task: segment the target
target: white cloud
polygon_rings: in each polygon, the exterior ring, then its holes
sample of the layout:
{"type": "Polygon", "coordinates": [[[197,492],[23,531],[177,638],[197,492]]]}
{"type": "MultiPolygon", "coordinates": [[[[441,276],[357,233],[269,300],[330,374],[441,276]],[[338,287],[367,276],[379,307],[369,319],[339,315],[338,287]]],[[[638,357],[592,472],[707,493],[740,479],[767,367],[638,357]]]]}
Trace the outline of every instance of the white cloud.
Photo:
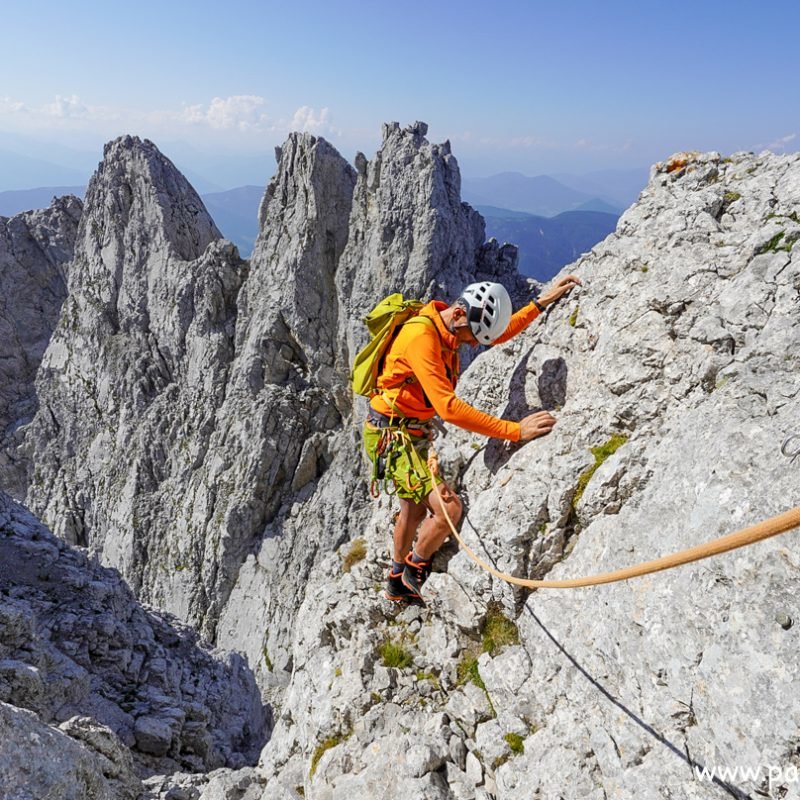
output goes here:
{"type": "Polygon", "coordinates": [[[272,119],[263,111],[267,101],[262,97],[250,95],[242,95],[225,98],[214,97],[209,104],[184,105],[178,121],[221,131],[238,131],[244,133],[278,133],[282,135],[295,131],[318,134],[341,134],[333,125],[329,108],[315,109],[309,106],[302,106],[296,109],[291,119],[272,119]]]}
{"type": "Polygon", "coordinates": [[[43,106],[41,110],[44,115],[63,119],[70,118],[80,118],[93,116],[89,108],[82,102],[78,96],[73,94],[69,96],[64,97],[57,95],[54,102],[43,106]]]}
{"type": "Polygon", "coordinates": [[[306,105],[273,117],[267,114],[268,99],[255,95],[236,95],[225,97],[214,97],[208,102],[155,109],[94,105],[75,94],[56,95],[51,102],[34,105],[0,94],[0,116],[8,129],[23,131],[58,130],[107,138],[127,131],[155,139],[163,137],[181,137],[189,141],[231,146],[238,146],[248,139],[253,143],[277,142],[294,130],[332,137],[342,137],[342,132],[333,125],[331,110],[327,107],[319,109],[306,105]]]}
{"type": "Polygon", "coordinates": [[[333,134],[340,135],[341,132],[334,128],[331,122],[331,117],[329,108],[325,107],[318,111],[308,106],[301,106],[296,110],[292,119],[288,126],[289,131],[309,132],[315,134],[333,134]]]}
{"type": "Polygon", "coordinates": [[[181,116],[183,121],[195,124],[204,124],[215,130],[238,130],[244,132],[256,132],[269,130],[271,126],[267,115],[262,110],[267,103],[263,97],[251,95],[239,95],[226,98],[214,97],[209,105],[199,104],[185,107],[181,116]]]}
{"type": "Polygon", "coordinates": [[[786,151],[788,145],[797,138],[797,133],[792,133],[778,139],[771,143],[766,145],[765,149],[778,153],[786,151]]]}
{"type": "Polygon", "coordinates": [[[0,98],[0,114],[9,114],[24,113],[29,111],[23,102],[17,101],[9,97],[5,96],[0,98]]]}

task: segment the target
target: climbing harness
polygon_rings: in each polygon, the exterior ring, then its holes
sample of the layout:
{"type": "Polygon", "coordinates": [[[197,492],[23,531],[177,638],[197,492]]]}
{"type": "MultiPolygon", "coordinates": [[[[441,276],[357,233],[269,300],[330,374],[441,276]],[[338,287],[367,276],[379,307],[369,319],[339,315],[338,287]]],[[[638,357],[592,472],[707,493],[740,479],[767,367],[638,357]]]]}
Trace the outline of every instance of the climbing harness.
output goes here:
{"type": "MultiPolygon", "coordinates": [[[[575,588],[612,583],[661,571],[717,555],[761,541],[800,526],[800,506],[751,526],[700,545],[640,564],[599,575],[573,579],[553,580],[535,580],[519,578],[497,570],[478,557],[463,540],[454,525],[434,481],[434,489],[451,531],[468,556],[483,569],[497,578],[509,583],[529,588],[575,588]]],[[[789,455],[784,449],[788,443],[788,438],[782,449],[783,455],[789,455]]],[[[796,457],[800,451],[799,447],[792,457],[796,457]]]]}
{"type": "Polygon", "coordinates": [[[800,434],[790,433],[784,441],[781,447],[781,454],[791,459],[789,460],[792,465],[800,453],[800,434]],[[790,443],[794,441],[798,442],[797,443],[796,449],[790,452],[789,447],[790,443]]]}
{"type": "Polygon", "coordinates": [[[374,452],[372,478],[370,484],[370,493],[373,498],[380,496],[381,486],[387,495],[394,496],[400,487],[410,494],[422,489],[427,473],[425,463],[417,450],[421,442],[429,443],[433,437],[433,427],[429,421],[383,415],[371,408],[366,423],[381,432],[374,452]],[[404,474],[400,486],[395,481],[393,463],[399,459],[404,459],[407,469],[402,470],[404,474]]]}

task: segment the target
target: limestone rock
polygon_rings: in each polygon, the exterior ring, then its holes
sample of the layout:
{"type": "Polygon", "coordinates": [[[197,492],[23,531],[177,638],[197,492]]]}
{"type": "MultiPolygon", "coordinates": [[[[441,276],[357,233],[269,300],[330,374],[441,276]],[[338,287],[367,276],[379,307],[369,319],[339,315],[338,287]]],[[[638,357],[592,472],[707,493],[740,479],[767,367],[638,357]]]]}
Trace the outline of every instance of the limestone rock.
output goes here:
{"type": "MultiPolygon", "coordinates": [[[[626,583],[562,593],[514,589],[482,572],[450,544],[436,558],[426,609],[387,607],[380,595],[389,558],[392,501],[367,497],[359,446],[363,405],[347,392],[346,366],[365,335],[356,318],[389,290],[451,298],[476,276],[502,277],[520,298],[513,249],[484,242],[480,218],[459,200],[457,165],[447,145],[430,145],[420,122],[406,129],[390,124],[376,158],[357,157],[354,171],[323,139],[295,134],[282,149],[260,213],[263,228],[252,261],[245,265],[200,216],[199,231],[177,234],[168,218],[153,211],[109,217],[100,239],[92,239],[90,220],[106,219],[101,209],[118,207],[147,208],[163,177],[139,168],[141,142],[117,142],[120,173],[104,167],[89,197],[70,277],[70,294],[39,374],[40,411],[25,437],[36,466],[29,497],[66,539],[84,539],[107,563],[119,566],[140,595],[201,628],[225,648],[245,653],[275,714],[275,728],[244,791],[280,798],[388,797],[467,798],[604,797],[751,795],[765,787],[745,776],[725,788],[693,778],[699,766],[795,764],[798,724],[796,627],[775,620],[797,618],[798,576],[791,535],[706,562],[626,583]],[[495,649],[483,637],[489,603],[516,623],[519,642],[495,649]],[[365,540],[366,557],[344,573],[340,560],[352,538],[365,540]],[[136,259],[124,257],[117,242],[141,243],[136,259]],[[69,308],[82,310],[71,329],[69,308]]],[[[779,512],[791,504],[797,477],[779,445],[798,420],[800,161],[797,156],[682,154],[654,167],[649,185],[609,238],[569,268],[585,285],[513,341],[478,355],[463,376],[458,393],[479,407],[516,420],[538,407],[553,411],[559,422],[551,435],[523,445],[492,442],[452,429],[437,443],[443,467],[466,501],[465,537],[481,556],[514,575],[563,577],[605,571],[689,546],[779,512]]],[[[169,669],[154,656],[152,689],[139,731],[150,749],[162,749],[170,730],[189,727],[190,708],[156,695],[169,669]]],[[[12,648],[2,654],[7,690],[46,710],[49,697],[44,669],[12,648]]],[[[164,796],[196,796],[207,780],[158,778],[152,786],[164,796]]],[[[11,641],[31,636],[25,613],[15,604],[5,615],[11,641]]],[[[61,560],[59,547],[48,541],[35,547],[45,565],[61,560]]],[[[63,682],[77,698],[86,690],[80,671],[63,682]]],[[[65,569],[65,585],[87,587],[83,575],[65,569]]]]}
{"type": "MultiPolygon", "coordinates": [[[[46,797],[56,797],[62,800],[82,800],[89,797],[99,800],[136,800],[143,795],[143,787],[132,768],[132,763],[122,755],[123,749],[115,745],[119,759],[113,760],[90,744],[86,746],[80,741],[89,734],[86,726],[77,738],[41,722],[34,712],[0,702],[0,739],[3,743],[0,749],[0,794],[9,800],[35,800],[46,797]]],[[[96,737],[101,726],[92,726],[96,737]]]]}
{"type": "Polygon", "coordinates": [[[251,768],[243,768],[238,770],[218,769],[206,774],[196,774],[178,773],[168,776],[157,776],[143,781],[153,800],[262,800],[264,783],[257,771],[251,768]]]}
{"type": "MultiPolygon", "coordinates": [[[[263,330],[278,310],[287,323],[294,363],[270,374],[294,391],[279,401],[281,389],[262,385],[263,366],[249,367],[258,376],[250,391],[254,397],[235,417],[267,417],[281,429],[279,451],[292,457],[276,475],[293,475],[292,492],[261,488],[252,504],[258,508],[268,496],[284,504],[252,538],[260,541],[255,554],[244,561],[218,627],[218,641],[223,647],[244,648],[251,663],[260,665],[259,681],[277,701],[281,697],[292,672],[291,642],[301,596],[296,589],[308,582],[316,565],[330,561],[332,551],[364,530],[371,514],[364,481],[359,428],[364,401],[354,403],[347,381],[351,359],[365,340],[366,329],[360,320],[381,296],[400,290],[411,296],[454,298],[463,286],[479,276],[498,279],[509,274],[517,262],[514,249],[485,244],[483,219],[459,198],[459,168],[448,144],[434,145],[425,138],[427,127],[421,122],[404,129],[396,124],[385,126],[382,147],[371,161],[358,156],[354,173],[327,143],[310,136],[293,136],[280,151],[278,174],[269,185],[260,214],[264,227],[253,257],[253,269],[244,290],[252,318],[247,341],[265,342],[263,330]],[[336,177],[339,194],[328,184],[336,177]],[[277,296],[273,285],[285,287],[277,296]],[[309,220],[302,229],[296,221],[309,220]]],[[[515,293],[527,291],[527,283],[518,278],[508,284],[515,293]]],[[[248,427],[249,443],[240,440],[240,451],[247,454],[257,423],[248,427]]],[[[243,371],[250,356],[248,344],[236,366],[243,371]]],[[[282,341],[281,336],[273,325],[271,341],[282,341]]],[[[245,394],[233,389],[230,402],[245,394]]]]}
{"type": "MultiPolygon", "coordinates": [[[[246,268],[232,245],[223,241],[194,190],[152,143],[125,136],[107,146],[104,160],[90,184],[71,271],[70,292],[39,374],[40,412],[26,434],[26,446],[35,463],[28,502],[65,540],[104,551],[105,562],[118,568],[141,594],[158,581],[187,587],[192,564],[203,555],[175,542],[175,527],[183,534],[189,521],[179,519],[182,496],[165,489],[181,484],[195,504],[190,478],[205,461],[216,412],[225,395],[227,376],[234,349],[236,299],[246,268]],[[150,541],[151,555],[144,562],[137,555],[150,541]]],[[[189,599],[182,595],[173,607],[188,616],[189,599]]]]}
{"type": "MultiPolygon", "coordinates": [[[[442,757],[456,797],[481,776],[473,796],[515,798],[568,796],[578,798],[622,797],[667,796],[698,798],[721,792],[745,797],[766,790],[767,764],[793,764],[798,707],[792,690],[800,676],[793,632],[775,620],[796,616],[797,568],[792,534],[718,558],[622,584],[565,592],[515,590],[480,571],[462,554],[446,549],[430,582],[429,609],[394,617],[377,596],[388,557],[389,503],[379,502],[371,523],[357,531],[367,539],[367,560],[347,575],[321,570],[307,590],[291,652],[294,667],[274,733],[259,762],[270,787],[289,786],[296,778],[298,750],[309,761],[326,736],[337,742],[321,758],[305,790],[323,797],[342,784],[356,797],[368,797],[366,751],[391,773],[393,752],[382,737],[415,732],[406,747],[426,747],[425,727],[443,713],[458,723],[442,757]],[[482,608],[499,601],[518,626],[520,643],[476,662],[486,692],[471,683],[456,686],[456,668],[481,634],[481,613],[472,631],[447,608],[453,601],[452,580],[482,608]],[[375,662],[382,639],[400,640],[414,660],[387,684],[375,662]],[[714,784],[697,771],[738,765],[752,767],[752,774],[714,784]],[[449,696],[423,693],[413,677],[430,669],[449,696]],[[440,642],[440,661],[424,642],[440,642]],[[459,655],[446,653],[452,636],[459,655]],[[481,711],[478,695],[492,703],[481,711]]],[[[479,407],[516,418],[539,406],[553,410],[559,421],[552,435],[522,446],[494,443],[452,429],[439,444],[441,459],[469,505],[463,533],[482,556],[512,574],[559,577],[597,573],[683,549],[791,507],[797,474],[779,448],[800,417],[796,352],[800,352],[798,224],[800,157],[698,154],[676,171],[659,165],[637,204],[622,216],[618,231],[568,270],[583,276],[585,286],[518,339],[478,357],[461,381],[460,393],[479,407]]],[[[791,772],[782,770],[771,791],[792,792],[791,772]]]]}
{"type": "Polygon", "coordinates": [[[37,410],[34,382],[41,360],[57,322],[61,306],[67,294],[67,266],[73,256],[82,204],[75,196],[54,199],[49,209],[22,213],[11,218],[0,217],[0,396],[0,486],[21,500],[27,488],[26,465],[19,450],[21,427],[29,423],[37,410]]]}
{"type": "Polygon", "coordinates": [[[447,145],[429,145],[420,124],[405,129],[390,125],[378,155],[358,173],[323,139],[294,133],[278,153],[278,172],[268,185],[259,215],[263,227],[249,265],[239,260],[231,245],[214,240],[215,230],[189,186],[152,144],[127,137],[111,143],[89,190],[71,274],[70,294],[39,374],[40,411],[27,433],[27,449],[36,465],[27,501],[65,540],[86,545],[123,573],[140,597],[193,623],[223,646],[243,650],[259,672],[262,685],[281,694],[291,669],[287,656],[299,597],[295,588],[350,535],[347,528],[368,514],[347,374],[354,347],[361,345],[365,332],[358,318],[379,296],[397,289],[400,274],[412,276],[399,287],[410,293],[452,296],[470,279],[513,270],[515,251],[484,244],[482,218],[460,201],[458,167],[447,145]]]}
{"type": "Polygon", "coordinates": [[[130,772],[132,756],[138,767],[152,773],[173,769],[205,770],[222,766],[239,767],[254,761],[266,736],[267,721],[253,677],[239,656],[210,653],[192,630],[141,606],[116,572],[99,566],[79,551],[57,539],[18,504],[0,492],[0,678],[0,700],[36,712],[43,723],[61,724],[61,730],[97,751],[104,759],[104,775],[130,772]]]}

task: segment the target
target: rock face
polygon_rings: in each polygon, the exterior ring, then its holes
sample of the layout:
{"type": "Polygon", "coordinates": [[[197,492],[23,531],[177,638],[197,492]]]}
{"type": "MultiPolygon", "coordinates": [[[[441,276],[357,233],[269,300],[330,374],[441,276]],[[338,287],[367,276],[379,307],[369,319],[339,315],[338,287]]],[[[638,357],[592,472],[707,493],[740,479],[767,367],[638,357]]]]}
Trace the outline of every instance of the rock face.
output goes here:
{"type": "MultiPolygon", "coordinates": [[[[368,499],[359,449],[361,406],[347,391],[347,368],[365,333],[357,318],[389,291],[451,299],[473,278],[500,278],[520,301],[527,286],[514,273],[515,248],[483,243],[483,222],[459,197],[458,169],[447,145],[430,145],[421,122],[406,129],[390,124],[374,160],[358,155],[354,170],[323,139],[294,134],[282,148],[259,215],[262,229],[251,263],[242,263],[201,212],[192,215],[189,189],[151,145],[128,139],[115,142],[89,193],[70,275],[70,294],[36,381],[41,408],[25,439],[35,467],[28,499],[66,540],[83,541],[123,572],[140,596],[196,625],[223,647],[244,653],[277,717],[257,770],[151,779],[148,789],[160,797],[394,798],[705,797],[791,791],[798,740],[796,603],[800,581],[791,535],[689,567],[625,583],[568,592],[522,592],[490,577],[452,547],[445,548],[426,587],[429,608],[388,609],[380,596],[389,554],[392,501],[368,499]],[[357,537],[364,540],[367,556],[345,572],[342,561],[357,537]],[[706,778],[696,770],[751,766],[751,773],[706,778]]],[[[522,446],[489,442],[453,429],[438,443],[442,465],[467,502],[463,533],[483,557],[515,575],[566,577],[603,571],[682,549],[790,507],[797,470],[780,453],[781,440],[798,425],[800,157],[684,154],[654,168],[649,185],[607,240],[573,266],[585,286],[516,339],[475,358],[458,391],[477,406],[514,419],[542,407],[559,417],[553,434],[522,446]]],[[[139,749],[159,748],[164,726],[148,719],[139,725],[139,749]]]]}
{"type": "Polygon", "coordinates": [[[196,193],[151,142],[126,137],[107,145],[103,162],[89,185],[71,272],[70,293],[40,371],[37,389],[41,410],[27,434],[26,445],[35,464],[28,503],[67,541],[102,549],[106,562],[119,568],[137,590],[156,581],[157,573],[178,584],[192,554],[169,548],[169,535],[180,523],[179,508],[192,476],[205,459],[217,409],[223,400],[234,345],[236,299],[246,268],[231,245],[222,240],[196,193]]]}
{"type": "Polygon", "coordinates": [[[90,562],[84,554],[55,537],[19,505],[0,492],[0,701],[15,707],[5,706],[4,721],[15,734],[10,739],[16,746],[24,741],[23,729],[33,726],[60,755],[53,754],[29,786],[1,773],[4,793],[15,785],[32,792],[37,780],[46,780],[50,766],[56,773],[60,758],[79,764],[70,754],[75,748],[46,725],[59,725],[62,732],[104,755],[103,776],[133,775],[133,764],[145,775],[179,770],[205,771],[224,766],[237,768],[254,762],[267,735],[268,720],[252,675],[239,655],[212,654],[192,630],[142,607],[116,572],[90,562]]]}
{"type": "Polygon", "coordinates": [[[130,756],[108,728],[76,718],[64,726],[74,725],[75,739],[71,733],[43,724],[33,712],[0,702],[0,734],[3,744],[0,754],[0,790],[3,798],[10,800],[32,800],[45,797],[55,797],[71,800],[90,797],[99,800],[135,800],[142,796],[143,787],[134,772],[130,756]],[[89,739],[85,745],[80,739],[89,739]]]}
{"type": "MultiPolygon", "coordinates": [[[[427,586],[430,607],[388,616],[376,595],[388,557],[389,511],[383,504],[363,529],[368,557],[345,575],[332,564],[308,590],[293,639],[294,672],[260,768],[276,796],[336,797],[527,798],[741,797],[795,792],[798,706],[794,692],[800,676],[795,624],[800,583],[793,534],[701,563],[626,583],[573,591],[522,593],[480,571],[464,554],[445,549],[427,586]],[[383,648],[387,641],[406,651],[405,661],[383,648]],[[738,766],[751,768],[750,773],[710,773],[738,766]],[[517,628],[497,622],[500,611],[517,628]]],[[[473,548],[499,568],[517,575],[571,577],[602,572],[685,548],[783,511],[796,501],[797,470],[779,451],[787,431],[799,432],[800,273],[795,242],[800,238],[800,157],[736,155],[731,159],[695,154],[657,165],[639,202],[622,217],[617,232],[570,269],[583,277],[585,287],[519,338],[479,357],[465,376],[459,391],[478,406],[516,417],[535,407],[552,409],[559,419],[553,434],[520,447],[491,443],[454,430],[440,443],[441,459],[469,507],[462,530],[473,548]]]]}
{"type": "Polygon", "coordinates": [[[54,200],[49,209],[23,213],[11,218],[0,217],[0,313],[0,484],[17,498],[23,498],[27,488],[26,465],[21,458],[19,429],[31,421],[37,408],[34,384],[37,371],[59,316],[61,306],[67,294],[67,265],[72,259],[82,205],[77,198],[69,196],[54,200]]]}
{"type": "Polygon", "coordinates": [[[484,244],[482,219],[458,198],[458,168],[447,146],[429,145],[422,122],[408,129],[387,125],[383,146],[372,163],[357,158],[358,174],[324,139],[294,134],[278,152],[278,172],[267,188],[260,212],[262,228],[250,264],[239,261],[231,245],[213,240],[216,231],[189,186],[152,144],[128,138],[112,143],[88,191],[72,273],[70,295],[39,375],[40,411],[26,439],[36,469],[27,502],[65,538],[102,552],[104,561],[120,569],[139,596],[195,624],[223,645],[246,642],[247,658],[281,686],[288,676],[286,655],[301,586],[316,564],[349,537],[348,529],[366,509],[347,375],[351,351],[365,337],[359,319],[380,295],[399,289],[451,297],[473,276],[510,276],[516,251],[484,244]],[[307,502],[322,480],[326,510],[307,502]],[[271,587],[254,593],[252,583],[271,587]]]}

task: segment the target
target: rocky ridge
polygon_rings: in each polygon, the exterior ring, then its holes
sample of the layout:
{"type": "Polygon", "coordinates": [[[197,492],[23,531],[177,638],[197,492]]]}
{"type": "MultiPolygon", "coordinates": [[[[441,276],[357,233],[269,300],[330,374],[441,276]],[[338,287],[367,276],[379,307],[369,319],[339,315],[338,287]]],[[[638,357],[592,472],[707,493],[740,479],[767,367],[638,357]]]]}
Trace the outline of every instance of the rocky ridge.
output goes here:
{"type": "Polygon", "coordinates": [[[34,384],[41,360],[57,322],[62,304],[67,295],[67,267],[73,256],[82,204],[76,197],[55,198],[48,209],[23,213],[10,218],[0,217],[0,286],[4,287],[0,299],[0,473],[3,477],[3,487],[17,497],[23,497],[27,485],[26,466],[19,450],[21,439],[19,429],[30,422],[38,408],[34,384]]]}
{"type": "Polygon", "coordinates": [[[4,704],[2,724],[8,727],[4,741],[16,745],[26,727],[32,730],[31,738],[54,751],[33,761],[4,746],[0,766],[4,791],[18,782],[34,795],[45,796],[63,782],[61,797],[83,797],[69,781],[96,783],[110,797],[136,797],[144,791],[138,777],[182,770],[207,772],[219,767],[240,768],[254,762],[267,735],[269,721],[251,673],[240,656],[211,651],[188,626],[140,606],[117,572],[103,567],[52,534],[7,495],[0,493],[0,701],[4,704]]]}
{"type": "MultiPolygon", "coordinates": [[[[798,705],[792,694],[800,675],[796,647],[800,566],[794,534],[679,570],[620,584],[568,592],[520,592],[480,571],[464,554],[445,550],[429,583],[430,608],[387,617],[377,598],[388,556],[389,503],[363,529],[367,558],[344,575],[332,564],[306,595],[293,645],[294,673],[260,766],[278,797],[532,798],[795,796],[798,705]],[[750,774],[712,780],[699,773],[739,765],[752,767],[750,774]],[[509,623],[504,647],[495,640],[499,608],[509,623]],[[405,659],[386,651],[387,642],[402,649],[405,659]]],[[[459,392],[480,407],[515,417],[535,408],[553,409],[560,420],[551,436],[522,446],[483,441],[452,430],[438,446],[449,475],[457,480],[468,508],[463,530],[471,546],[501,569],[518,575],[570,577],[601,572],[681,549],[788,509],[797,485],[796,471],[779,451],[787,432],[797,431],[800,274],[794,244],[800,237],[800,156],[690,154],[656,166],[640,201],[623,216],[616,233],[569,269],[584,278],[584,288],[520,338],[480,356],[462,380],[459,392]]]]}
{"type": "MultiPolygon", "coordinates": [[[[278,172],[268,186],[260,213],[263,228],[249,264],[240,261],[231,245],[214,239],[215,230],[189,186],[152,144],[128,138],[112,142],[88,192],[76,249],[70,295],[40,371],[38,391],[42,410],[28,430],[27,443],[35,469],[27,501],[65,539],[102,551],[104,562],[119,568],[139,596],[195,624],[224,646],[247,639],[249,661],[279,686],[288,676],[287,647],[300,598],[295,589],[348,533],[366,507],[346,374],[352,349],[364,339],[358,319],[373,304],[375,295],[397,290],[453,296],[457,286],[477,275],[511,278],[515,249],[484,243],[482,219],[460,201],[458,167],[447,145],[429,145],[421,122],[407,129],[386,125],[382,148],[371,163],[359,155],[354,170],[327,142],[309,135],[292,135],[278,153],[278,172]],[[326,510],[306,501],[323,481],[326,510]],[[250,613],[242,616],[240,591],[247,592],[250,613]],[[253,582],[270,587],[266,592],[247,589],[253,582]]],[[[516,292],[526,287],[519,278],[508,282],[516,292]]]]}
{"type": "MultiPolygon", "coordinates": [[[[570,593],[521,593],[493,580],[452,549],[441,554],[430,582],[430,609],[387,610],[379,594],[388,557],[391,501],[367,499],[358,452],[359,405],[352,408],[343,372],[362,336],[356,317],[389,290],[450,297],[472,276],[501,277],[515,289],[513,249],[483,244],[480,218],[459,202],[457,166],[446,145],[428,145],[422,124],[385,127],[382,149],[371,163],[359,155],[354,172],[323,140],[295,135],[279,152],[279,168],[262,203],[262,234],[248,270],[223,243],[211,243],[198,260],[219,276],[221,250],[234,266],[216,358],[200,364],[224,389],[190,394],[186,386],[213,325],[194,326],[194,356],[178,353],[155,395],[153,418],[141,425],[133,408],[105,417],[106,438],[94,440],[97,391],[147,368],[150,357],[120,369],[93,328],[90,302],[144,273],[163,280],[157,247],[127,276],[110,280],[108,251],[94,260],[105,280],[74,286],[86,315],[82,346],[100,364],[80,394],[55,381],[64,360],[77,359],[67,330],[39,375],[43,410],[29,432],[34,449],[50,435],[58,444],[39,450],[30,496],[54,522],[69,518],[59,506],[81,510],[87,543],[121,566],[138,591],[214,634],[219,645],[244,652],[276,714],[276,727],[255,771],[152,779],[149,789],[160,797],[304,797],[551,798],[569,791],[575,798],[752,796],[756,791],[791,792],[799,712],[790,689],[796,682],[797,564],[790,537],[650,579],[570,593]],[[695,779],[695,767],[782,765],[781,781],[695,779]],[[341,564],[358,538],[363,538],[367,557],[344,570],[341,564]],[[129,470],[146,455],[149,483],[129,470]],[[186,430],[191,462],[176,443],[186,430]],[[319,301],[335,290],[331,309],[319,301]]],[[[439,444],[443,463],[468,503],[464,532],[480,552],[508,571],[536,576],[588,574],[675,550],[785,509],[797,481],[778,448],[797,418],[798,272],[794,244],[800,236],[800,162],[797,157],[686,154],[654,168],[649,186],[609,239],[569,269],[584,277],[585,288],[516,340],[477,357],[458,390],[476,405],[515,418],[538,406],[555,410],[560,423],[549,437],[523,446],[484,441],[453,430],[439,444]]],[[[195,274],[197,257],[170,271],[167,298],[195,274]]],[[[140,314],[126,329],[134,352],[142,343],[140,314]]],[[[192,312],[216,306],[196,283],[192,312]]],[[[139,142],[131,141],[117,155],[136,163],[139,142]]],[[[125,224],[147,229],[148,213],[125,224]]]]}

